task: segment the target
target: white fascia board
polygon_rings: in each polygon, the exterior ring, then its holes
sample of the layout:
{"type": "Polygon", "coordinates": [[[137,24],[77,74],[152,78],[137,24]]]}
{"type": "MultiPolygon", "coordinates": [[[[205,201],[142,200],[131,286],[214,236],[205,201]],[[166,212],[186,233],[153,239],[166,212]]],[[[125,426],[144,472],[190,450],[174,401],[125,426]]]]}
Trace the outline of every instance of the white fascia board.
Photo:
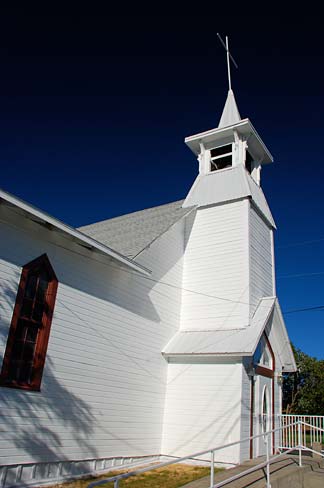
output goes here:
{"type": "Polygon", "coordinates": [[[20,199],[0,189],[0,202],[4,203],[17,208],[21,210],[28,215],[37,219],[41,222],[46,223],[50,225],[57,230],[71,237],[92,250],[108,256],[123,265],[136,271],[149,276],[152,272],[148,269],[136,263],[114,250],[102,244],[72,227],[66,224],[20,199]]]}
{"type": "Polygon", "coordinates": [[[234,357],[238,356],[245,357],[251,357],[254,353],[273,310],[275,302],[275,297],[266,297],[260,300],[256,311],[251,320],[251,324],[247,328],[226,329],[204,330],[196,330],[178,331],[170,340],[163,349],[162,353],[165,357],[178,356],[209,356],[234,357]]]}
{"type": "Polygon", "coordinates": [[[188,146],[193,152],[197,157],[200,152],[200,143],[202,142],[206,144],[210,142],[226,138],[226,136],[232,135],[235,129],[240,135],[253,138],[257,145],[261,147],[264,154],[263,164],[267,164],[273,162],[273,158],[270,152],[264,143],[256,130],[252,124],[249,119],[244,119],[238,123],[227,127],[221,128],[216,128],[200,133],[185,138],[185,142],[188,146]]]}
{"type": "Polygon", "coordinates": [[[275,307],[278,313],[281,326],[282,333],[285,339],[285,343],[287,346],[287,348],[283,348],[281,352],[282,354],[286,353],[288,355],[286,362],[284,357],[281,362],[288,364],[285,368],[284,372],[295,372],[297,371],[297,367],[294,356],[291,346],[287,330],[278,299],[279,298],[276,298],[275,305],[275,307]]]}
{"type": "Polygon", "coordinates": [[[255,344],[252,351],[253,356],[255,352],[263,334],[266,327],[269,321],[271,315],[274,309],[276,300],[276,297],[272,296],[274,297],[265,297],[260,299],[258,306],[252,318],[251,325],[253,325],[253,323],[258,321],[258,313],[262,313],[262,307],[264,303],[265,307],[266,315],[261,318],[262,326],[259,330],[259,332],[256,338],[255,344]],[[269,301],[270,305],[267,305],[269,301]]]}

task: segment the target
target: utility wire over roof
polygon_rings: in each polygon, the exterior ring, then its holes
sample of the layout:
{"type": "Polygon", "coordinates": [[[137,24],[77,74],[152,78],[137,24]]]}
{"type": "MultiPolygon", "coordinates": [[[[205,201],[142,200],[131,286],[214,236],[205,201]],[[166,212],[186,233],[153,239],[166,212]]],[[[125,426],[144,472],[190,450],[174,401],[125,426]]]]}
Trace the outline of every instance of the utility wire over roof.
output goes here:
{"type": "Polygon", "coordinates": [[[179,200],[174,202],[120,216],[78,228],[80,231],[98,241],[116,250],[129,258],[134,258],[180,219],[192,211],[195,207],[191,206],[182,209],[183,200],[179,200]]]}

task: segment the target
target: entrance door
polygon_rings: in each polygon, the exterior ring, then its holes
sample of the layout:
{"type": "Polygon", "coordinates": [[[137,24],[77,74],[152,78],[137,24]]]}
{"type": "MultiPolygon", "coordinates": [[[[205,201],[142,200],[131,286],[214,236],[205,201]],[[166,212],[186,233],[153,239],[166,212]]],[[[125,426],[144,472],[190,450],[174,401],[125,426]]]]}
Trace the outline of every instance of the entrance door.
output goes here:
{"type": "MultiPolygon", "coordinates": [[[[268,377],[260,375],[256,375],[255,394],[255,435],[262,434],[272,429],[272,385],[272,379],[268,377]]],[[[263,436],[255,440],[256,454],[258,456],[266,454],[265,438],[263,436]]],[[[272,439],[271,435],[270,439],[272,439]]]]}

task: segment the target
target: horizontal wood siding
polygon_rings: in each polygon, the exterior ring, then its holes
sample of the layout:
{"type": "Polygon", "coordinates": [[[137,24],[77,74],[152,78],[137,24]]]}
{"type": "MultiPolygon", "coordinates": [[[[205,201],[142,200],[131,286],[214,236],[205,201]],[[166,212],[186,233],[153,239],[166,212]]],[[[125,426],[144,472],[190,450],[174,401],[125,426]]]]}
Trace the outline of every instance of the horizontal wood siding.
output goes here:
{"type": "MultiPolygon", "coordinates": [[[[274,353],[275,357],[275,375],[274,382],[275,394],[274,396],[275,400],[274,404],[275,424],[276,427],[279,427],[279,422],[278,417],[282,412],[282,388],[281,381],[278,381],[278,375],[281,376],[282,374],[282,369],[283,365],[280,356],[285,348],[290,347],[290,342],[281,334],[280,319],[277,309],[275,308],[268,325],[267,326],[266,331],[274,353]]],[[[276,445],[279,445],[280,434],[278,431],[275,436],[276,445]]]]}
{"type": "MultiPolygon", "coordinates": [[[[168,384],[164,422],[162,453],[166,455],[183,456],[240,439],[241,388],[242,378],[242,366],[240,362],[232,364],[225,361],[217,364],[198,362],[193,364],[189,362],[169,363],[168,384]]],[[[239,462],[239,445],[220,452],[215,453],[215,461],[234,463],[239,462]]],[[[209,459],[208,454],[204,458],[209,459]]]]}
{"type": "Polygon", "coordinates": [[[114,262],[72,243],[59,233],[49,231],[30,221],[26,223],[21,217],[0,206],[0,361],[2,361],[22,266],[39,255],[47,253],[59,281],[57,296],[42,384],[40,393],[4,388],[0,388],[1,428],[0,457],[1,464],[122,456],[137,456],[159,454],[161,450],[161,437],[166,385],[167,364],[160,354],[162,349],[179,327],[181,296],[182,264],[184,236],[184,224],[180,221],[138,257],[138,262],[153,270],[152,280],[162,280],[176,286],[164,286],[126,269],[122,269],[114,262]],[[10,218],[10,225],[5,223],[10,218]]]}
{"type": "MultiPolygon", "coordinates": [[[[248,375],[247,371],[250,366],[250,358],[245,358],[244,362],[245,366],[242,369],[242,384],[241,413],[241,439],[250,437],[251,415],[251,380],[248,375]]],[[[240,463],[250,458],[250,441],[240,444],[240,463]]]]}
{"type": "Polygon", "coordinates": [[[194,222],[187,226],[183,287],[188,291],[183,292],[181,329],[206,329],[242,327],[248,325],[249,313],[249,302],[248,215],[248,201],[246,200],[226,204],[198,209],[194,222]]]}
{"type": "Polygon", "coordinates": [[[249,221],[250,231],[250,290],[251,308],[250,313],[253,314],[261,298],[268,296],[273,296],[273,266],[272,253],[271,234],[272,230],[258,214],[251,205],[249,221]]]}

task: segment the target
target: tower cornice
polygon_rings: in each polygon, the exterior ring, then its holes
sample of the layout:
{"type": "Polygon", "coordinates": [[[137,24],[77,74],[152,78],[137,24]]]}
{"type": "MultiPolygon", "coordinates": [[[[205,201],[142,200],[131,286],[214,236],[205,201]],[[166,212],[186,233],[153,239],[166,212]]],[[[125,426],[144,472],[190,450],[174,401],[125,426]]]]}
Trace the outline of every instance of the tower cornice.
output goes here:
{"type": "Polygon", "coordinates": [[[254,151],[255,153],[259,154],[260,164],[268,164],[273,162],[273,158],[270,152],[262,140],[260,136],[249,119],[247,118],[236,123],[226,127],[220,127],[190,136],[185,138],[185,142],[197,157],[200,153],[202,144],[206,147],[211,144],[233,137],[234,131],[241,137],[248,141],[249,145],[254,151]]]}

